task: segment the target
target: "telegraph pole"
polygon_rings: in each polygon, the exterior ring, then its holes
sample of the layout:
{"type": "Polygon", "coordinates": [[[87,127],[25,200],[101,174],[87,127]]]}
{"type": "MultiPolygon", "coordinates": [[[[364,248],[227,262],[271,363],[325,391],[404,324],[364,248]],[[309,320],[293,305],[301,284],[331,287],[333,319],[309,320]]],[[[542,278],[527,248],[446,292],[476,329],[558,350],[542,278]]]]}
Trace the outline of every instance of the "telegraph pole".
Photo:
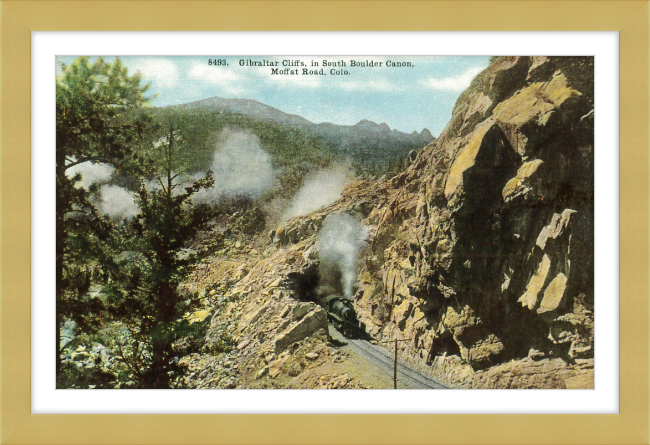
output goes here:
{"type": "Polygon", "coordinates": [[[395,341],[395,345],[394,364],[394,389],[397,389],[397,374],[398,354],[398,340],[396,337],[395,341]]]}
{"type": "Polygon", "coordinates": [[[398,358],[398,342],[403,341],[408,341],[412,340],[412,338],[406,339],[401,339],[395,338],[394,340],[390,340],[381,342],[379,343],[390,343],[394,342],[395,351],[394,354],[394,389],[397,389],[397,380],[398,358]]]}

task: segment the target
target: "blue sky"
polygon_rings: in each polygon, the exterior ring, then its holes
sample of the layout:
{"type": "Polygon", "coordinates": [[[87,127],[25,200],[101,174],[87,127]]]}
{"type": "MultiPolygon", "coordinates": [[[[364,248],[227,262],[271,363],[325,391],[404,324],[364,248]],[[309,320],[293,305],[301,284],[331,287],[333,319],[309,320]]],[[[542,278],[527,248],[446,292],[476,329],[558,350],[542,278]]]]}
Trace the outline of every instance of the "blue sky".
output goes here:
{"type": "MultiPolygon", "coordinates": [[[[120,58],[131,72],[139,71],[151,85],[149,93],[158,95],[151,106],[163,106],[185,103],[216,96],[254,99],[288,113],[298,114],[315,123],[324,122],[346,125],[352,125],[363,119],[387,123],[391,128],[406,132],[419,131],[427,127],[436,137],[449,121],[454,103],[460,94],[469,84],[474,76],[488,65],[488,56],[395,56],[319,56],[279,57],[274,56],[210,57],[192,56],[164,57],[141,57],[125,56],[120,58]],[[278,63],[277,68],[284,69],[283,60],[291,60],[306,65],[287,68],[300,70],[298,75],[272,74],[272,67],[240,66],[241,59],[261,62],[265,60],[278,63]],[[334,68],[348,71],[348,75],[331,75],[331,66],[323,68],[326,75],[302,75],[302,68],[321,70],[324,59],[333,62],[343,61],[346,66],[334,68]],[[352,67],[350,60],[382,62],[380,67],[352,67]],[[410,62],[413,67],[387,67],[387,62],[410,62]],[[227,66],[209,66],[208,59],[224,59],[227,66]],[[321,65],[313,68],[312,60],[321,65]]],[[[76,57],[57,57],[57,63],[70,64],[76,57]]],[[[116,57],[104,57],[109,62],[116,57]]]]}

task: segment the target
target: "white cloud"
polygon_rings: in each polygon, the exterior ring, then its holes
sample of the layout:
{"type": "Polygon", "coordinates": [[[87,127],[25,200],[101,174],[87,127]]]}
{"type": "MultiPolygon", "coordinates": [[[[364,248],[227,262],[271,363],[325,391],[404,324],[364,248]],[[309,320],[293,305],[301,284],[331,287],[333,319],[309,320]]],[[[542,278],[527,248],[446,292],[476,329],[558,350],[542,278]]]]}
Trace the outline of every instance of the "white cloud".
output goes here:
{"type": "Polygon", "coordinates": [[[400,88],[385,79],[384,80],[362,81],[347,81],[339,82],[333,85],[339,88],[350,91],[378,91],[387,92],[396,91],[400,88]]]}
{"type": "Polygon", "coordinates": [[[293,75],[271,75],[266,83],[285,88],[292,88],[296,87],[305,88],[319,88],[323,86],[323,82],[318,78],[313,76],[293,75]]]}
{"type": "Polygon", "coordinates": [[[247,78],[231,68],[210,66],[204,63],[195,62],[190,67],[188,73],[188,79],[207,83],[218,86],[226,93],[236,95],[246,92],[247,90],[246,84],[247,78]]]}
{"type": "Polygon", "coordinates": [[[144,77],[145,83],[150,81],[158,85],[164,87],[173,87],[179,82],[179,75],[178,68],[175,62],[169,59],[158,57],[152,57],[150,58],[139,58],[127,61],[130,72],[139,71],[144,77]]]}
{"type": "Polygon", "coordinates": [[[475,76],[485,68],[479,67],[475,67],[469,69],[459,76],[455,77],[449,77],[440,79],[436,78],[431,78],[419,81],[421,84],[435,90],[457,91],[461,91],[468,87],[475,76]]]}
{"type": "Polygon", "coordinates": [[[210,66],[204,63],[195,62],[191,65],[188,74],[188,78],[196,80],[202,80],[208,82],[219,83],[227,81],[236,81],[241,80],[244,78],[238,73],[229,68],[210,66]]]}

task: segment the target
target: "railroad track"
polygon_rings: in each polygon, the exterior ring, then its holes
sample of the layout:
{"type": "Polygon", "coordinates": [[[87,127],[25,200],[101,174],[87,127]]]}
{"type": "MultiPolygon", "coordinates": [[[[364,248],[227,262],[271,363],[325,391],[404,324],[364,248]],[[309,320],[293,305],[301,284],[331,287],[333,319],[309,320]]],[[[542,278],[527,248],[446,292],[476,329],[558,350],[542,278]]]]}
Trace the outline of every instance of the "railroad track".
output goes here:
{"type": "MultiPolygon", "coordinates": [[[[332,327],[330,325],[330,332],[333,338],[348,345],[350,349],[358,355],[362,357],[372,365],[375,372],[385,372],[392,378],[394,370],[394,359],[393,352],[388,350],[382,346],[376,345],[364,340],[346,338],[332,327]]],[[[398,388],[421,389],[448,389],[444,385],[418,372],[405,363],[398,361],[397,378],[398,384],[398,388]]]]}

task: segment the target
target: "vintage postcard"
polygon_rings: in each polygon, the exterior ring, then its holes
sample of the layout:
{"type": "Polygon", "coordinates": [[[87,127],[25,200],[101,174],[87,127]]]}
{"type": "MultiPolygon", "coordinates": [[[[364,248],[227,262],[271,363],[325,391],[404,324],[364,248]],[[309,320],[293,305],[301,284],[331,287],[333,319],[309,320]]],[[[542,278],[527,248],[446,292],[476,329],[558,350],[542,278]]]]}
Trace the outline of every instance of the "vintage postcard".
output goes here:
{"type": "Polygon", "coordinates": [[[57,388],[84,389],[156,388],[285,389],[594,388],[594,57],[438,56],[85,56],[56,57],[56,308],[57,388]]]}

